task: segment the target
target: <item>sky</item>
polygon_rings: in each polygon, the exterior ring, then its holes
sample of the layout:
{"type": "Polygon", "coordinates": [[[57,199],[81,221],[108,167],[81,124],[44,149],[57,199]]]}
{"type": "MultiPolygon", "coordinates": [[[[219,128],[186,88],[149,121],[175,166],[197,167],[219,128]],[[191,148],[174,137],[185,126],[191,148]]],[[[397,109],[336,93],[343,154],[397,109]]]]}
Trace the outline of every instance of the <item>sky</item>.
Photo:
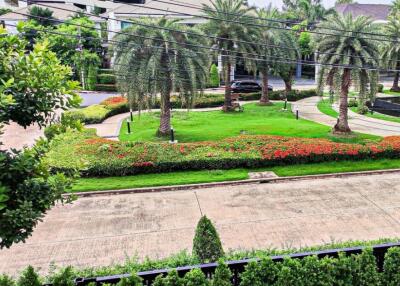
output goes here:
{"type": "MultiPolygon", "coordinates": [[[[282,0],[248,0],[249,4],[254,4],[259,7],[263,7],[268,6],[269,3],[271,3],[277,7],[280,8],[282,4],[282,0]]],[[[393,0],[358,0],[355,2],[359,3],[366,4],[388,4],[392,3],[393,0]]],[[[322,0],[322,1],[326,7],[332,7],[336,1],[337,0],[322,0]]]]}

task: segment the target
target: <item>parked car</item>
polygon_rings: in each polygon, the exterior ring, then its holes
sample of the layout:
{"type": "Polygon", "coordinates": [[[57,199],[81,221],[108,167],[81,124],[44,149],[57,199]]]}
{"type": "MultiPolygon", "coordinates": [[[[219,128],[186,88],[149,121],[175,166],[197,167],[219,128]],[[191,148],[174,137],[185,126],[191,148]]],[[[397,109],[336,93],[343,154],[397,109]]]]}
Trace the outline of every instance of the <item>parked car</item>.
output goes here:
{"type": "MultiPolygon", "coordinates": [[[[247,81],[241,80],[243,81],[234,81],[231,85],[232,94],[233,93],[248,93],[259,92],[262,90],[262,86],[257,82],[256,81],[252,81],[246,80],[247,81]]],[[[273,89],[271,85],[268,85],[268,90],[272,91],[273,89]]]]}

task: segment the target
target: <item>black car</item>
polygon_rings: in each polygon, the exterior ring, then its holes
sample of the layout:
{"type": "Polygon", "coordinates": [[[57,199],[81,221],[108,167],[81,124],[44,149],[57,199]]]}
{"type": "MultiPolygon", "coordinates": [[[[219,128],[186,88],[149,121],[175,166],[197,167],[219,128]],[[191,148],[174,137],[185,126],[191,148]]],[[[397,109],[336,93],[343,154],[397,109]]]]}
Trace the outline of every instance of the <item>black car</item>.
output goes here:
{"type": "MultiPolygon", "coordinates": [[[[258,82],[254,81],[250,81],[246,80],[248,81],[234,81],[231,85],[231,89],[232,93],[247,93],[260,92],[262,89],[261,85],[258,82]]],[[[273,90],[272,86],[268,85],[268,90],[272,91],[273,90]]]]}

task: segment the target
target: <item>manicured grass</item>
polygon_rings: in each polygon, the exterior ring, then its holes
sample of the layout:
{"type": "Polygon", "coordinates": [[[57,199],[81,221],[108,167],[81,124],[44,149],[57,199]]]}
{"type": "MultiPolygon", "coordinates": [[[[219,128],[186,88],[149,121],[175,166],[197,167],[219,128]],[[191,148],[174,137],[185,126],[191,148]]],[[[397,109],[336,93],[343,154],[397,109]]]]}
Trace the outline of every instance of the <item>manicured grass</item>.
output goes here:
{"type": "Polygon", "coordinates": [[[175,185],[227,181],[248,179],[248,171],[273,171],[279,176],[283,177],[335,173],[361,171],[400,168],[400,159],[381,159],[379,160],[351,161],[331,162],[327,162],[315,164],[308,164],[285,166],[281,166],[270,168],[265,168],[252,170],[240,169],[205,171],[189,171],[168,173],[156,174],[146,174],[133,176],[98,178],[79,178],[73,188],[72,192],[79,192],[105,190],[110,190],[147,187],[175,185]]]}
{"type": "MultiPolygon", "coordinates": [[[[379,119],[383,120],[388,121],[399,123],[400,123],[400,117],[396,117],[383,114],[375,112],[373,114],[369,113],[363,115],[372,118],[379,119]]],[[[352,107],[350,108],[353,112],[357,112],[357,107],[352,107]]]]}
{"type": "Polygon", "coordinates": [[[221,170],[189,171],[154,174],[142,174],[133,176],[117,177],[95,178],[79,178],[73,187],[73,192],[80,192],[98,190],[109,190],[131,188],[151,187],[158,186],[189,184],[226,181],[239,180],[248,179],[248,172],[244,169],[233,169],[229,170],[221,170]]]}
{"type": "MultiPolygon", "coordinates": [[[[175,139],[181,142],[214,141],[243,134],[252,135],[275,135],[295,137],[320,138],[327,138],[335,141],[355,143],[361,142],[365,139],[377,139],[377,137],[368,135],[350,139],[335,138],[330,134],[331,128],[314,122],[302,119],[296,120],[295,115],[290,112],[290,104],[287,111],[282,111],[283,103],[276,103],[272,106],[259,106],[256,104],[246,104],[244,107],[244,112],[226,113],[221,111],[199,112],[174,112],[172,122],[175,132],[175,139]]],[[[158,142],[162,140],[167,140],[170,138],[165,138],[161,139],[155,136],[156,131],[159,125],[159,112],[142,114],[141,117],[135,116],[133,124],[133,134],[127,134],[127,130],[126,121],[122,126],[119,137],[121,141],[149,141],[158,142]]]]}
{"type": "Polygon", "coordinates": [[[383,93],[385,94],[392,95],[396,95],[400,96],[400,92],[395,92],[388,90],[384,90],[383,93]]]}
{"type": "Polygon", "coordinates": [[[329,116],[337,118],[338,116],[338,112],[333,109],[331,104],[329,100],[328,99],[324,99],[320,101],[319,101],[317,106],[319,110],[320,111],[325,114],[329,116]]]}

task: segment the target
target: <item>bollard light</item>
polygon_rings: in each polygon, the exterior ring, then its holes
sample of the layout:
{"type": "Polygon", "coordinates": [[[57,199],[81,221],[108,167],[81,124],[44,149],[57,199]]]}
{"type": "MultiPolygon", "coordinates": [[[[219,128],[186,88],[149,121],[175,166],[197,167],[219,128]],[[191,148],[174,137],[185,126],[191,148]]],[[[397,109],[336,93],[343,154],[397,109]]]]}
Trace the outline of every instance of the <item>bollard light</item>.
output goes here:
{"type": "Polygon", "coordinates": [[[174,130],[172,126],[171,125],[170,138],[171,143],[174,143],[175,141],[174,134],[174,130]]]}
{"type": "Polygon", "coordinates": [[[130,119],[132,123],[133,121],[133,112],[131,108],[130,110],[130,119]]]}
{"type": "Polygon", "coordinates": [[[128,134],[131,134],[131,127],[130,123],[132,123],[128,120],[127,119],[127,124],[128,134]]]}
{"type": "Polygon", "coordinates": [[[287,110],[287,98],[285,98],[284,109],[285,110],[287,110]]]}
{"type": "Polygon", "coordinates": [[[297,106],[296,109],[296,120],[299,120],[299,111],[297,106]]]}

